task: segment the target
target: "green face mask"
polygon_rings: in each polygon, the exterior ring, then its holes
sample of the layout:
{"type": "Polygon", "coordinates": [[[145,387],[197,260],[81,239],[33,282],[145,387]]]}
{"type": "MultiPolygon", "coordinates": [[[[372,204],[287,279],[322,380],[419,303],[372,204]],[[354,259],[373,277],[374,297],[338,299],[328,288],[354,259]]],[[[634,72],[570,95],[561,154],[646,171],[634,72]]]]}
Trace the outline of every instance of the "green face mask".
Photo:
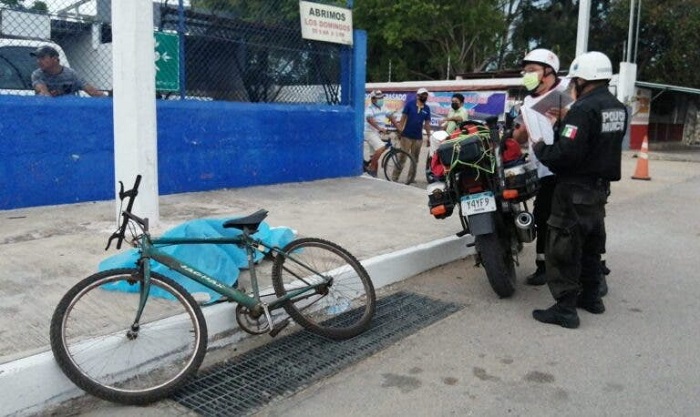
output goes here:
{"type": "Polygon", "coordinates": [[[534,90],[539,86],[540,82],[537,72],[528,72],[523,75],[522,79],[522,83],[528,91],[532,91],[534,90]]]}
{"type": "Polygon", "coordinates": [[[384,103],[384,101],[382,100],[376,100],[376,103],[377,107],[382,107],[384,103]]]}

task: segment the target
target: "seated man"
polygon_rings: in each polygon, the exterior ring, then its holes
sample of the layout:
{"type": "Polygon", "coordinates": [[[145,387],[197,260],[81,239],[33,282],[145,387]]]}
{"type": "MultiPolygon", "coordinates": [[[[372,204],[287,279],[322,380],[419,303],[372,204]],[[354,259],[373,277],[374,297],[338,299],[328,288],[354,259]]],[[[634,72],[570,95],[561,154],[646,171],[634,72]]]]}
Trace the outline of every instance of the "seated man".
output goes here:
{"type": "Polygon", "coordinates": [[[379,90],[375,90],[370,93],[370,103],[365,112],[364,140],[368,143],[372,153],[367,168],[368,173],[373,176],[376,176],[379,158],[384,151],[385,145],[382,139],[382,135],[387,133],[387,120],[395,127],[397,127],[396,123],[391,116],[392,112],[388,111],[383,105],[384,94],[379,90]]]}

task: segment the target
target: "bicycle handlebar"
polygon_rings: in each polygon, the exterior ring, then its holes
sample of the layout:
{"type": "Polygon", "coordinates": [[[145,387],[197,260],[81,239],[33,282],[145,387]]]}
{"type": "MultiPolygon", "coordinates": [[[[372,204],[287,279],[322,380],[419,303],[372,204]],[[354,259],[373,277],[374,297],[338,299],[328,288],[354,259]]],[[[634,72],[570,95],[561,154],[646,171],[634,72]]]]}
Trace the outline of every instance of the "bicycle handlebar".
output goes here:
{"type": "Polygon", "coordinates": [[[140,184],[142,176],[140,174],[136,176],[134,185],[132,189],[124,192],[124,185],[122,181],[119,181],[120,186],[119,197],[121,201],[128,197],[127,208],[121,213],[122,217],[118,230],[111,235],[106,246],[105,250],[108,250],[113,239],[117,238],[117,243],[116,248],[120,250],[128,224],[130,219],[134,220],[146,228],[148,224],[148,220],[139,218],[131,213],[135,198],[138,194],[138,188],[140,184]]]}

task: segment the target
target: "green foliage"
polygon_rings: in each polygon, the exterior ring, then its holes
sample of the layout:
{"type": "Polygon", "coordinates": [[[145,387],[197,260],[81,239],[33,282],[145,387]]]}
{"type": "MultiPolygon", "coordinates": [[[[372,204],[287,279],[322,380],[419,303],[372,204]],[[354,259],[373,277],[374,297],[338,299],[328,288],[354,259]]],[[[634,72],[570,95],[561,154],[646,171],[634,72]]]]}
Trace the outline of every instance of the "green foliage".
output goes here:
{"type": "Polygon", "coordinates": [[[423,0],[403,0],[399,2],[391,2],[384,0],[356,0],[353,15],[354,26],[368,31],[368,76],[369,80],[384,81],[388,79],[388,63],[392,63],[392,81],[445,78],[449,69],[450,74],[481,70],[497,59],[500,34],[505,31],[506,25],[505,17],[500,8],[500,0],[472,0],[467,3],[439,0],[427,2],[423,0]]]}
{"type": "Polygon", "coordinates": [[[46,3],[42,1],[35,1],[32,6],[31,9],[32,11],[44,13],[48,13],[48,7],[46,3]]]}
{"type": "MultiPolygon", "coordinates": [[[[231,16],[239,18],[246,21],[257,21],[266,23],[279,22],[299,22],[299,0],[260,0],[256,1],[246,0],[191,0],[191,5],[194,10],[204,10],[216,13],[223,12],[231,16]]],[[[341,0],[335,0],[333,1],[324,1],[321,3],[337,6],[345,7],[345,1],[341,0]]]]}
{"type": "MultiPolygon", "coordinates": [[[[639,38],[636,48],[636,61],[638,68],[638,80],[700,88],[700,55],[696,52],[700,43],[700,0],[658,0],[654,2],[646,1],[642,2],[639,38]]],[[[627,40],[630,1],[616,0],[608,22],[618,39],[627,40]]],[[[622,61],[623,51],[621,45],[617,51],[611,51],[611,59],[615,62],[622,61]]],[[[634,59],[634,44],[630,61],[634,59]]]]}
{"type": "Polygon", "coordinates": [[[46,3],[42,1],[35,1],[32,6],[28,8],[23,4],[25,0],[0,0],[0,6],[4,6],[8,8],[22,10],[29,10],[37,12],[48,13],[48,7],[46,3]]]}
{"type": "MultiPolygon", "coordinates": [[[[648,0],[642,2],[639,38],[636,46],[637,52],[638,80],[696,87],[700,87],[700,73],[695,69],[700,67],[700,55],[696,52],[700,39],[700,0],[648,0]]],[[[513,41],[514,49],[527,49],[527,45],[545,47],[556,52],[559,56],[564,70],[573,59],[575,52],[579,0],[524,0],[521,19],[515,30],[513,41]]],[[[625,57],[629,26],[630,0],[591,0],[591,6],[588,50],[596,50],[606,53],[611,59],[617,72],[618,65],[625,57]]],[[[634,47],[629,61],[634,60],[634,47]]],[[[638,0],[635,3],[635,14],[639,4],[638,0]]],[[[635,26],[632,34],[636,34],[635,26]]]]}
{"type": "MultiPolygon", "coordinates": [[[[426,0],[354,0],[353,27],[366,30],[368,35],[367,81],[395,81],[436,79],[452,78],[457,74],[477,71],[515,69],[526,52],[536,47],[550,48],[560,56],[562,70],[567,69],[575,54],[579,0],[472,0],[466,1],[426,0]]],[[[638,79],[700,88],[700,55],[696,52],[700,41],[700,0],[642,0],[642,14],[637,51],[638,79]]],[[[630,0],[591,0],[590,26],[588,50],[598,50],[608,54],[616,67],[623,58],[628,32],[630,0]]],[[[298,0],[190,0],[194,10],[222,13],[248,21],[295,23],[299,18],[298,0]]],[[[323,3],[346,7],[346,0],[323,1],[323,3]]],[[[22,0],[0,0],[2,4],[21,6],[22,0]]]]}
{"type": "Polygon", "coordinates": [[[23,0],[0,0],[0,5],[6,6],[9,8],[13,8],[15,9],[22,8],[22,4],[23,0]]]}

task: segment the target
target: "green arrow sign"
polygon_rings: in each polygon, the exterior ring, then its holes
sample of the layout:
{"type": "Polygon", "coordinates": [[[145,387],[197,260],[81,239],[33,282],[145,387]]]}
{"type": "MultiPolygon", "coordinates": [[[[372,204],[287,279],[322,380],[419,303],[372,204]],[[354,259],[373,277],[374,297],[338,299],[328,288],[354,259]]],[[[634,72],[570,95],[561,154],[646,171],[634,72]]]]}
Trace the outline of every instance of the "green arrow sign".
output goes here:
{"type": "Polygon", "coordinates": [[[177,34],[159,32],[155,32],[155,55],[156,77],[156,90],[161,91],[179,91],[180,86],[179,67],[180,63],[179,48],[179,38],[177,34]]]}

